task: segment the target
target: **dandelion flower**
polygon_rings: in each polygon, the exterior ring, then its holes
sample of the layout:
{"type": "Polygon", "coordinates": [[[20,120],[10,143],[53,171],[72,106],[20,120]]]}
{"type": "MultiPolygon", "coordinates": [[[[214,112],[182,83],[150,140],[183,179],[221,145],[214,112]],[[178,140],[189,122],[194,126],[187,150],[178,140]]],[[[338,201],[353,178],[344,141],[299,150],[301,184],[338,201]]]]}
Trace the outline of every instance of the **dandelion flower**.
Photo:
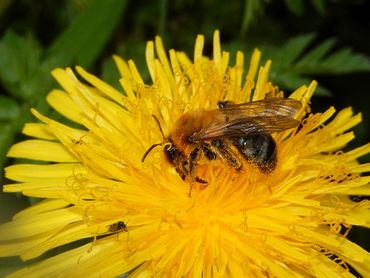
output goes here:
{"type": "Polygon", "coordinates": [[[164,135],[168,135],[177,119],[186,112],[201,108],[207,110],[216,109],[218,100],[228,100],[238,103],[260,100],[268,97],[282,97],[283,93],[267,79],[271,61],[260,67],[260,51],[254,50],[246,74],[243,53],[237,52],[234,66],[229,64],[229,53],[221,51],[219,33],[215,31],[213,43],[213,58],[203,57],[204,36],[197,36],[193,59],[173,50],[166,53],[159,37],[146,45],[146,60],[152,82],[145,84],[133,61],[124,62],[119,56],[114,58],[121,76],[122,91],[118,91],[82,68],[55,69],[52,73],[63,89],[52,90],[47,98],[48,103],[67,119],[75,123],[73,128],[32,110],[39,122],[26,124],[23,133],[33,138],[16,144],[8,151],[8,156],[38,161],[43,163],[13,165],[6,168],[6,177],[16,182],[4,186],[5,192],[19,192],[25,195],[45,199],[14,216],[11,222],[3,224],[0,229],[0,256],[19,256],[24,260],[33,259],[54,248],[76,242],[63,252],[15,272],[11,276],[88,276],[111,277],[126,273],[134,277],[263,277],[267,276],[286,277],[351,277],[350,267],[364,276],[370,276],[370,256],[368,252],[346,238],[351,226],[370,226],[369,201],[353,202],[349,195],[370,195],[369,185],[370,177],[362,174],[370,171],[370,164],[359,164],[356,159],[370,152],[370,144],[345,152],[340,150],[355,137],[351,129],[361,121],[361,116],[348,108],[338,112],[332,107],[321,113],[311,113],[309,106],[317,82],[299,88],[288,97],[301,101],[302,107],[295,117],[302,123],[295,128],[272,134],[277,146],[277,161],[275,169],[269,173],[263,173],[248,163],[239,173],[218,160],[214,163],[201,163],[201,170],[207,178],[208,185],[204,188],[195,186],[189,197],[189,182],[184,181],[165,157],[162,146],[152,150],[143,163],[141,159],[150,146],[163,141],[160,126],[164,135]]]}

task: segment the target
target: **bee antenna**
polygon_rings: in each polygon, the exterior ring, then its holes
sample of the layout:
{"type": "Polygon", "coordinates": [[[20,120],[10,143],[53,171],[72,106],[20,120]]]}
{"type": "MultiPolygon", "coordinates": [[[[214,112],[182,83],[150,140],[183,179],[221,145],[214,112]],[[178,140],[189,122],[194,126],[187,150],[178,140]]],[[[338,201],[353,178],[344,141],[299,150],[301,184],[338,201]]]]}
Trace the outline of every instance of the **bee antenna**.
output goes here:
{"type": "Polygon", "coordinates": [[[152,116],[156,122],[159,128],[161,134],[164,139],[166,137],[164,136],[162,128],[158,119],[153,113],[152,116]]]}
{"type": "Polygon", "coordinates": [[[165,144],[163,143],[156,143],[158,144],[154,144],[150,147],[148,149],[144,154],[141,160],[142,164],[144,162],[148,154],[156,147],[165,144]]]}
{"type": "MultiPolygon", "coordinates": [[[[144,154],[141,160],[142,164],[144,162],[148,154],[156,147],[164,144],[164,142],[160,143],[154,144],[152,146],[147,149],[147,150],[144,154]]],[[[152,116],[156,122],[158,126],[160,132],[163,138],[164,140],[165,138],[165,137],[160,123],[157,117],[156,117],[153,113],[152,116]]]]}

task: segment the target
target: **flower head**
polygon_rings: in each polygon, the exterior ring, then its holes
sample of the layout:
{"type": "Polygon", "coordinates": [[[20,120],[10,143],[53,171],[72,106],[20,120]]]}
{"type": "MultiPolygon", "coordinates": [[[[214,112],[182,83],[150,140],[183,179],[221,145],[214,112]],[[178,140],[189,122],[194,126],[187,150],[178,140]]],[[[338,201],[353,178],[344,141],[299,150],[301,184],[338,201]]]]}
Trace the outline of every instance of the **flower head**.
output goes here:
{"type": "Polygon", "coordinates": [[[5,256],[20,255],[25,261],[34,258],[53,248],[73,242],[78,242],[69,250],[14,273],[20,277],[32,273],[42,276],[69,275],[115,276],[128,272],[133,276],[140,275],[174,277],[209,277],[214,276],[251,277],[274,276],[280,277],[297,276],[337,277],[350,276],[349,265],[363,275],[370,275],[369,253],[345,237],[353,225],[370,227],[369,201],[353,202],[348,195],[370,194],[368,185],[370,177],[360,175],[370,170],[370,164],[358,164],[357,158],[370,152],[370,144],[346,152],[340,151],[355,135],[349,130],[361,121],[361,114],[354,115],[350,107],[336,114],[333,106],[322,113],[310,113],[309,103],[317,82],[299,88],[288,97],[301,101],[302,107],[295,116],[301,123],[297,127],[272,134],[277,148],[276,167],[267,174],[251,163],[245,162],[241,171],[236,171],[221,159],[200,161],[197,169],[207,181],[207,186],[184,180],[165,156],[162,145],[153,149],[142,163],[143,154],[154,144],[161,143],[171,133],[178,118],[188,111],[216,109],[218,100],[227,100],[242,103],[274,97],[283,97],[283,93],[267,80],[271,61],[259,68],[260,51],[254,50],[246,75],[243,53],[237,52],[235,65],[229,65],[229,53],[221,51],[219,33],[215,31],[213,57],[208,59],[202,55],[204,36],[197,36],[193,61],[183,53],[170,50],[168,57],[159,38],[147,44],[146,58],[152,84],[146,85],[132,60],[127,63],[118,57],[113,57],[121,75],[122,93],[79,67],[75,69],[84,81],[80,81],[71,69],[56,69],[52,73],[63,89],[53,90],[47,97],[48,103],[63,116],[75,123],[73,127],[60,123],[32,109],[32,113],[42,122],[26,124],[23,133],[34,138],[15,144],[7,155],[50,163],[12,165],[6,169],[6,177],[17,182],[4,186],[5,192],[20,192],[24,195],[46,199],[15,215],[12,221],[1,226],[0,255],[5,256]]]}

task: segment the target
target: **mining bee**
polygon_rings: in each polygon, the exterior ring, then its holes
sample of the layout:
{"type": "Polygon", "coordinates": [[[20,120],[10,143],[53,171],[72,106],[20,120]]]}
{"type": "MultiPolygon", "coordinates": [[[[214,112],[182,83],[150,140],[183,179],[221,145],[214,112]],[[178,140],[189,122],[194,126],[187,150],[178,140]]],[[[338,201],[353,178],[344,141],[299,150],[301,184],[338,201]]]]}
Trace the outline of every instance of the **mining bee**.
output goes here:
{"type": "Polygon", "coordinates": [[[168,136],[164,136],[158,119],[153,115],[158,125],[164,139],[162,143],[154,144],[143,154],[142,163],[152,149],[163,144],[163,150],[166,157],[180,175],[183,180],[207,184],[207,180],[194,173],[201,158],[210,161],[220,159],[237,171],[241,171],[245,162],[255,165],[262,173],[269,173],[275,169],[277,156],[276,143],[271,134],[296,127],[300,122],[292,117],[301,109],[301,104],[298,100],[287,98],[269,98],[261,100],[237,104],[230,101],[219,101],[217,110],[207,110],[202,109],[186,112],[178,118],[168,136]]]}

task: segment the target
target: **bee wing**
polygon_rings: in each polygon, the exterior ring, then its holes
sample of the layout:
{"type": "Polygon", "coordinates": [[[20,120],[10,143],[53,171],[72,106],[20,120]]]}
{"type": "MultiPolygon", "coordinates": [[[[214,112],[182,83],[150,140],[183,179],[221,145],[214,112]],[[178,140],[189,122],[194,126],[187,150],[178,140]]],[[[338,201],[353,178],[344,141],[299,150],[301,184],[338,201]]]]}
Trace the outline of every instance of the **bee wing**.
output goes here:
{"type": "Polygon", "coordinates": [[[239,104],[231,104],[227,103],[223,108],[214,111],[221,113],[225,116],[226,121],[222,123],[216,123],[192,135],[193,139],[199,141],[234,136],[244,136],[256,133],[266,132],[269,133],[279,132],[297,126],[299,122],[292,117],[298,112],[301,107],[301,103],[297,100],[285,98],[272,98],[263,100],[239,104]]]}
{"type": "Polygon", "coordinates": [[[302,105],[298,100],[287,98],[270,98],[257,101],[243,103],[239,104],[235,104],[227,102],[220,110],[226,115],[230,117],[238,117],[242,116],[257,117],[262,117],[260,116],[269,117],[281,116],[288,117],[292,117],[301,109],[302,105]]]}
{"type": "Polygon", "coordinates": [[[216,124],[206,129],[200,131],[192,135],[193,139],[197,141],[209,140],[218,138],[234,136],[245,136],[256,133],[271,133],[278,132],[292,128],[298,125],[299,121],[292,118],[281,116],[276,116],[272,117],[249,117],[236,119],[222,124],[216,124]]]}

